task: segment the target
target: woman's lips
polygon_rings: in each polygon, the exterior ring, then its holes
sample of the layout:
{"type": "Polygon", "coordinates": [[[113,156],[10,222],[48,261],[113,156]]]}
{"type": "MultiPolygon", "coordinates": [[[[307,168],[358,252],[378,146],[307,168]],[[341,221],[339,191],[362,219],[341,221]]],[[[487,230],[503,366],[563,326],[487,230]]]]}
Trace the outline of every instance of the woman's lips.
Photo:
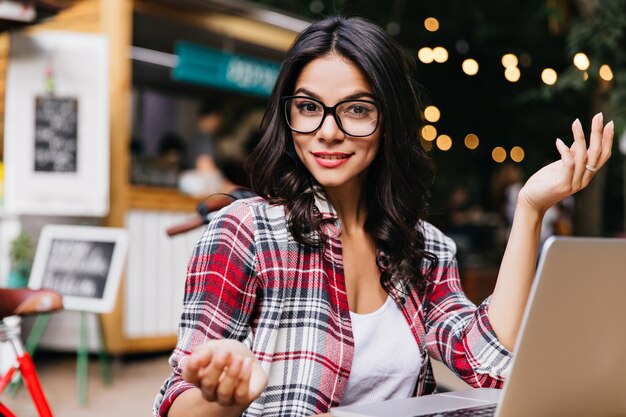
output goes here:
{"type": "Polygon", "coordinates": [[[346,153],[331,153],[317,152],[313,152],[312,154],[319,165],[325,168],[335,168],[344,164],[353,155],[346,153]]]}

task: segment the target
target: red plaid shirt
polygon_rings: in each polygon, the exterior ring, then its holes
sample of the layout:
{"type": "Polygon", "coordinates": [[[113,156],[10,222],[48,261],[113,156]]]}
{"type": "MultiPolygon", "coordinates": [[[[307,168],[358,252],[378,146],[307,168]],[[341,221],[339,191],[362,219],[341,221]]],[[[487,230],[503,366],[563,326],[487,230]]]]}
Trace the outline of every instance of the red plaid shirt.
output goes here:
{"type": "MultiPolygon", "coordinates": [[[[229,338],[243,341],[255,354],[269,378],[268,387],[250,406],[243,416],[307,416],[328,411],[330,407],[339,405],[350,374],[354,345],[341,256],[340,224],[335,211],[326,199],[316,198],[316,205],[322,215],[336,220],[322,231],[330,237],[322,247],[313,248],[298,243],[289,232],[284,207],[270,205],[261,198],[236,201],[221,211],[208,227],[195,249],[188,266],[183,311],[180,324],[178,343],[170,359],[173,372],[162,388],[154,403],[154,415],[165,416],[176,396],[193,386],[180,378],[186,359],[193,347],[210,339],[229,338]]],[[[426,249],[437,255],[438,263],[428,278],[428,284],[422,298],[413,288],[402,288],[402,284],[391,285],[387,291],[403,312],[421,352],[423,366],[417,378],[417,395],[433,393],[435,385],[429,358],[440,360],[472,386],[502,387],[504,370],[509,366],[511,355],[498,341],[487,317],[488,299],[476,308],[461,291],[453,241],[425,221],[421,226],[426,240],[426,249]]]]}

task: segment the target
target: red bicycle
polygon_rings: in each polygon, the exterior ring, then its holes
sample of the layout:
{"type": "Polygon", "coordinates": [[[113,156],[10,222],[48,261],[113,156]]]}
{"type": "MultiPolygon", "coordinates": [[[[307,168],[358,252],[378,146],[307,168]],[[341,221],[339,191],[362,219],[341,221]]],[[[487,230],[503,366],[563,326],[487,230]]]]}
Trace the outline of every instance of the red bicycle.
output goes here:
{"type": "MultiPolygon", "coordinates": [[[[21,372],[25,384],[40,417],[52,417],[52,413],[43,391],[31,357],[22,344],[20,333],[19,318],[14,316],[47,313],[58,310],[63,307],[61,295],[55,291],[42,289],[36,290],[24,288],[0,288],[0,343],[9,343],[12,347],[15,354],[15,361],[11,366],[0,378],[0,394],[6,388],[17,371],[21,372]]],[[[16,417],[13,413],[4,405],[0,402],[0,417],[16,417]]]]}

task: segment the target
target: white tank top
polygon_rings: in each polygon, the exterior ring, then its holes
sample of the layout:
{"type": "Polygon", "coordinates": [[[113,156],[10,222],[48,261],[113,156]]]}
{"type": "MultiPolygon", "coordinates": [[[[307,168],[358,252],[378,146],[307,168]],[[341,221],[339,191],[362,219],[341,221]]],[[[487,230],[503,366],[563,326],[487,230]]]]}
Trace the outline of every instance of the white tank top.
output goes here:
{"type": "Polygon", "coordinates": [[[388,296],[386,302],[377,311],[367,314],[358,314],[350,312],[355,345],[353,362],[346,390],[342,399],[341,405],[372,402],[390,399],[404,399],[412,396],[416,385],[421,365],[421,358],[419,348],[404,316],[392,298],[388,296]]]}

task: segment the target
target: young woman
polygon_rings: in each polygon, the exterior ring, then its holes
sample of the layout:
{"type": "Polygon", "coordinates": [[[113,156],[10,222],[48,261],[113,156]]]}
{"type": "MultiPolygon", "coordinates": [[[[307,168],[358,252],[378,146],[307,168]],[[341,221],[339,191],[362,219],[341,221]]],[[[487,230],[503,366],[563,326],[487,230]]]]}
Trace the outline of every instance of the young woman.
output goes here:
{"type": "Polygon", "coordinates": [[[264,133],[250,163],[253,189],[262,197],[235,202],[221,211],[200,240],[189,263],[178,345],[169,361],[174,369],[155,402],[155,414],[163,416],[308,416],[327,412],[331,406],[427,394],[435,389],[429,358],[440,360],[472,386],[500,387],[503,383],[533,277],[542,215],[554,203],[586,186],[610,155],[614,125],[603,125],[602,114],[593,118],[589,149],[579,120],[572,125],[574,141],[570,148],[557,139],[556,146],[562,158],[538,171],[520,191],[514,223],[493,295],[476,308],[461,291],[453,242],[423,219],[433,175],[427,156],[420,145],[418,110],[408,68],[396,43],[378,27],[364,19],[332,17],[311,25],[298,38],[284,61],[262,125],[264,133]]]}

